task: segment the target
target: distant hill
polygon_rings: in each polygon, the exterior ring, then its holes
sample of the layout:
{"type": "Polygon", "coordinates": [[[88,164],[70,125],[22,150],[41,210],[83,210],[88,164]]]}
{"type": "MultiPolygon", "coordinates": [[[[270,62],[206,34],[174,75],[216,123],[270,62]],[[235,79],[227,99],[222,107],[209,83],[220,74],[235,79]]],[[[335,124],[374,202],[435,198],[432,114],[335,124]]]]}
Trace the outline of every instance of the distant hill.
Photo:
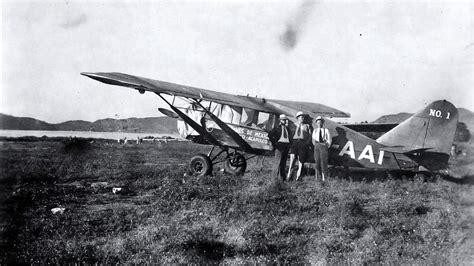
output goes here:
{"type": "Polygon", "coordinates": [[[471,111],[467,109],[463,108],[458,108],[459,117],[459,121],[465,123],[468,128],[469,129],[474,132],[474,113],[471,111]]]}
{"type": "Polygon", "coordinates": [[[78,120],[68,121],[56,124],[53,124],[32,118],[26,117],[18,117],[2,114],[0,114],[0,129],[21,130],[42,130],[65,131],[85,131],[108,132],[115,132],[119,131],[124,132],[147,133],[174,134],[178,133],[176,126],[176,120],[172,118],[166,117],[130,118],[126,119],[110,119],[112,118],[103,119],[92,122],[78,120]]]}
{"type": "Polygon", "coordinates": [[[57,130],[56,125],[32,118],[26,117],[18,117],[2,114],[0,114],[0,129],[5,129],[28,130],[57,130]]]}
{"type": "Polygon", "coordinates": [[[62,123],[56,124],[57,128],[57,130],[66,131],[89,131],[90,126],[91,122],[80,120],[74,120],[72,121],[67,121],[62,123]]]}
{"type": "Polygon", "coordinates": [[[396,123],[398,124],[409,118],[409,117],[413,114],[409,113],[402,112],[402,113],[386,115],[380,117],[371,123],[396,123]]]}

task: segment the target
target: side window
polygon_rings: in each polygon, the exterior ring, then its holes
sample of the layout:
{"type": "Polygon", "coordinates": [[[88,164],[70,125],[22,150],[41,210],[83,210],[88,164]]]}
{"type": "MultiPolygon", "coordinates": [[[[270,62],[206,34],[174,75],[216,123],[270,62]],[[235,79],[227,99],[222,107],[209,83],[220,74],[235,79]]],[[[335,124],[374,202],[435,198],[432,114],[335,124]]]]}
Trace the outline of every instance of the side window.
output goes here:
{"type": "Polygon", "coordinates": [[[209,106],[209,109],[211,113],[215,115],[221,120],[224,122],[229,123],[233,123],[236,119],[237,121],[237,125],[240,121],[241,113],[242,112],[240,107],[235,107],[223,104],[215,103],[216,102],[211,102],[209,106]]]}
{"type": "Polygon", "coordinates": [[[242,112],[241,121],[241,125],[248,126],[256,127],[257,125],[258,113],[260,112],[251,109],[243,108],[242,112]]]}
{"type": "MultiPolygon", "coordinates": [[[[201,104],[213,114],[221,120],[226,123],[241,124],[243,108],[241,107],[227,105],[214,102],[202,101],[201,104]]],[[[187,109],[190,111],[195,109],[195,112],[201,113],[201,117],[205,115],[205,111],[199,106],[195,104],[191,104],[187,109]]],[[[250,117],[253,117],[252,113],[250,117]]]]}
{"type": "Polygon", "coordinates": [[[260,112],[259,111],[258,120],[258,124],[257,122],[258,127],[259,127],[263,129],[265,129],[265,128],[269,121],[269,115],[268,113],[260,112]]]}
{"type": "Polygon", "coordinates": [[[232,119],[231,123],[236,124],[240,124],[242,115],[242,108],[240,107],[231,106],[232,115],[232,119]]]}
{"type": "Polygon", "coordinates": [[[219,118],[224,122],[229,123],[231,123],[233,119],[233,115],[232,108],[230,106],[226,105],[222,105],[222,107],[221,114],[219,118]]]}
{"type": "Polygon", "coordinates": [[[273,128],[276,121],[276,115],[262,112],[260,112],[258,116],[258,127],[267,131],[271,130],[273,128]]]}
{"type": "Polygon", "coordinates": [[[221,116],[222,106],[221,104],[217,103],[211,102],[209,106],[209,111],[216,116],[219,117],[221,116]]]}
{"type": "Polygon", "coordinates": [[[269,131],[271,130],[278,125],[279,121],[278,120],[278,115],[274,114],[270,114],[269,122],[267,126],[268,126],[267,129],[269,131]]]}

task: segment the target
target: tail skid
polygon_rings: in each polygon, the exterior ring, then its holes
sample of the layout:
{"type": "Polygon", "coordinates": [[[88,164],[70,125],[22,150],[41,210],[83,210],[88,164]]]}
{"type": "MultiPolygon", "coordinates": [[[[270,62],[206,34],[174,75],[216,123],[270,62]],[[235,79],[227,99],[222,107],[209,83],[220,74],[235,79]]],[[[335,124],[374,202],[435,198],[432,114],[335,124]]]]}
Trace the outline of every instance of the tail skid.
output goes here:
{"type": "Polygon", "coordinates": [[[445,100],[440,100],[432,103],[421,111],[415,114],[376,140],[379,143],[388,146],[385,150],[397,153],[403,153],[422,166],[429,170],[434,171],[444,169],[447,167],[451,149],[458,121],[458,112],[456,107],[451,103],[445,100]]]}

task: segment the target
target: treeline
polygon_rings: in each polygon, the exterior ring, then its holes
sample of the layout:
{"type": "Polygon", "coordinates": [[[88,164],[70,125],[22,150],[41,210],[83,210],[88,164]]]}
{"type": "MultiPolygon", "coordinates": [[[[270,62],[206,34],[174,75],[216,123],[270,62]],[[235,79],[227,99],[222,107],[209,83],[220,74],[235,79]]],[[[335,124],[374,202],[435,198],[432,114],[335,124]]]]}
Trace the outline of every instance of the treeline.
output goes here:
{"type": "Polygon", "coordinates": [[[457,142],[466,142],[470,140],[471,134],[466,124],[462,122],[458,122],[454,141],[457,142]]]}

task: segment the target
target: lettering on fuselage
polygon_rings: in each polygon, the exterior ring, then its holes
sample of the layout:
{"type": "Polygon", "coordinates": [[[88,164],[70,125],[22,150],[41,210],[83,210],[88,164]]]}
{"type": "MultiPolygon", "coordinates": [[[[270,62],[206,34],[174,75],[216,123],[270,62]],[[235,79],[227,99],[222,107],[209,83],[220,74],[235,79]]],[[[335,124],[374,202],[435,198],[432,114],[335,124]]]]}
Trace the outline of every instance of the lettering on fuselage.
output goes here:
{"type": "MultiPolygon", "coordinates": [[[[443,112],[441,110],[431,109],[430,108],[429,115],[430,116],[432,116],[438,118],[443,118],[443,112]]],[[[449,119],[450,119],[450,112],[446,112],[446,117],[444,118],[449,119]]]]}
{"type": "MultiPolygon", "coordinates": [[[[366,145],[358,157],[356,157],[353,141],[347,141],[343,148],[341,150],[338,155],[342,157],[346,153],[350,158],[359,160],[360,161],[365,159],[366,160],[370,161],[371,163],[375,163],[375,159],[372,146],[371,144],[366,145]]],[[[377,164],[382,165],[384,156],[384,152],[383,150],[379,150],[379,152],[377,160],[377,164]]]]}
{"type": "Polygon", "coordinates": [[[270,143],[268,137],[268,133],[250,129],[240,127],[232,126],[234,125],[229,125],[232,129],[240,135],[244,140],[256,142],[268,145],[270,145],[270,143]]]}

